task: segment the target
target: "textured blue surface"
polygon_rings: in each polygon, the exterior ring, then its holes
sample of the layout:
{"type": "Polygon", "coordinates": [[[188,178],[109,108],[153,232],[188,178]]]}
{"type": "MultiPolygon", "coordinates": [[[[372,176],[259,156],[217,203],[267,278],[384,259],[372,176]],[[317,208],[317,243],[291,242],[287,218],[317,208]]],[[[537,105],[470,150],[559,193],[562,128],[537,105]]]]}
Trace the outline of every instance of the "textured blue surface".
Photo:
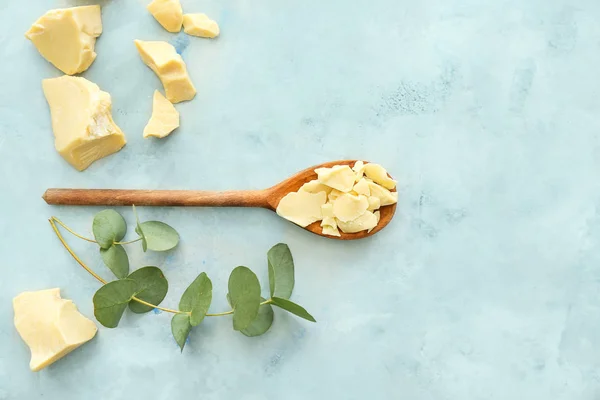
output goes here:
{"type": "MultiPolygon", "coordinates": [[[[97,44],[98,59],[84,75],[112,94],[115,118],[130,142],[122,151],[78,174],[54,152],[49,114],[39,81],[60,73],[42,59],[22,34],[48,8],[76,3],[39,0],[4,1],[0,6],[0,88],[0,210],[0,399],[172,399],[181,397],[209,399],[403,399],[418,400],[513,399],[594,400],[600,395],[600,124],[599,120],[600,2],[593,0],[283,0],[182,0],[188,12],[205,12],[221,24],[222,37],[212,41],[173,35],[162,30],[145,10],[145,0],[104,1],[104,32],[97,44]],[[399,211],[392,225],[374,238],[350,244],[315,237],[263,210],[173,209],[139,209],[144,219],[163,219],[179,229],[183,239],[181,248],[169,255],[144,255],[138,247],[129,248],[133,265],[160,264],[171,283],[165,305],[174,306],[186,285],[202,270],[212,276],[215,292],[214,311],[226,310],[225,292],[228,273],[239,264],[249,265],[266,283],[266,252],[275,242],[288,242],[296,258],[297,284],[293,297],[317,317],[316,325],[277,312],[274,326],[266,336],[250,339],[232,331],[229,318],[211,319],[195,330],[182,356],[170,335],[169,314],[126,315],[117,330],[101,328],[95,340],[39,374],[28,371],[29,353],[12,325],[12,298],[21,291],[58,287],[88,316],[92,316],[91,296],[99,285],[68,256],[51,231],[46,217],[56,215],[80,232],[89,234],[94,209],[49,207],[39,198],[47,187],[238,189],[264,188],[309,165],[342,158],[364,158],[382,163],[401,181],[399,211]],[[178,105],[183,127],[164,141],[141,139],[158,79],[141,63],[132,40],[172,40],[182,52],[199,93],[194,101],[178,105]]],[[[86,262],[108,277],[93,246],[68,238],[86,262]]],[[[130,209],[122,209],[129,222],[133,221],[130,209]]]]}

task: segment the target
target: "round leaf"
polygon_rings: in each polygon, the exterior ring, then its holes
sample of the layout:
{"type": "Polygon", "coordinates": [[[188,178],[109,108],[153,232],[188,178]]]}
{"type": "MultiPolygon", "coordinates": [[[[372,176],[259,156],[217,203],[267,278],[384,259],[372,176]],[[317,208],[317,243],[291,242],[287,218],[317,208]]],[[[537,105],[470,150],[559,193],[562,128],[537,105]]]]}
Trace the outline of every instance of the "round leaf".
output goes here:
{"type": "Polygon", "coordinates": [[[272,304],[273,304],[295,315],[312,322],[316,322],[313,316],[308,313],[304,308],[299,305],[294,303],[289,300],[275,297],[271,298],[272,304]]]}
{"type": "Polygon", "coordinates": [[[128,256],[123,246],[119,245],[113,245],[107,249],[100,248],[100,254],[104,263],[114,274],[119,279],[127,277],[129,273],[129,263],[128,256]]]}
{"type": "Polygon", "coordinates": [[[147,248],[151,250],[160,252],[170,250],[176,247],[179,241],[179,234],[171,227],[163,222],[155,221],[148,221],[140,224],[140,230],[147,243],[147,248]]]}
{"type": "Polygon", "coordinates": [[[127,228],[126,222],[120,214],[113,210],[105,210],[100,212],[94,217],[92,229],[95,238],[101,248],[106,249],[110,248],[114,242],[119,241],[125,236],[127,228]]]}
{"type": "MultiPolygon", "coordinates": [[[[270,328],[273,322],[274,317],[274,313],[272,308],[270,304],[260,305],[259,311],[257,316],[254,320],[247,328],[239,331],[246,336],[251,337],[259,336],[267,332],[270,328]]],[[[261,298],[262,301],[266,301],[267,299],[261,298]]]]}
{"type": "Polygon", "coordinates": [[[182,295],[179,305],[179,309],[182,311],[191,312],[190,322],[192,326],[196,326],[201,323],[209,309],[212,299],[212,283],[207,274],[203,272],[191,284],[182,295]]]}
{"type": "Polygon", "coordinates": [[[272,297],[274,296],[282,298],[289,299],[293,290],[295,281],[294,276],[294,267],[293,258],[289,248],[286,244],[280,243],[270,249],[267,255],[268,261],[268,271],[270,287],[270,292],[272,297]]]}
{"type": "Polygon", "coordinates": [[[94,310],[94,314],[97,320],[104,326],[109,328],[113,328],[117,327],[122,315],[131,299],[136,293],[138,287],[135,281],[128,279],[123,279],[108,283],[100,288],[95,294],[93,298],[94,310]]]}
{"type": "MultiPolygon", "coordinates": [[[[164,299],[168,291],[168,282],[163,273],[159,268],[153,266],[149,266],[138,269],[129,275],[128,279],[134,280],[138,286],[136,297],[140,299],[155,305],[159,305],[164,299]]],[[[154,308],[134,301],[129,303],[130,310],[136,313],[145,313],[150,311],[154,308]]]]}
{"type": "Polygon", "coordinates": [[[182,352],[192,327],[189,315],[185,314],[175,314],[172,319],[171,324],[172,334],[180,348],[182,352]]]}
{"type": "Polygon", "coordinates": [[[248,328],[258,314],[261,296],[260,295],[260,284],[257,277],[251,270],[246,267],[241,266],[234,269],[230,276],[228,284],[229,298],[234,309],[233,320],[233,326],[235,330],[242,330],[248,328]]]}

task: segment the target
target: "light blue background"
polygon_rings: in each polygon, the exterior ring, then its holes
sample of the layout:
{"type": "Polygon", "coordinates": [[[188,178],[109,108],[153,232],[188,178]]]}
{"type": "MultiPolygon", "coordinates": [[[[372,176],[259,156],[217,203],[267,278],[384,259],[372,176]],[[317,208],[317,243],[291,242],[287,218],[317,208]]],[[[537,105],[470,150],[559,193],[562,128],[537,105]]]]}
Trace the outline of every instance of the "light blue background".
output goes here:
{"type": "MultiPolygon", "coordinates": [[[[593,0],[283,0],[181,0],[186,12],[205,12],[220,23],[222,34],[216,41],[169,34],[152,19],[141,0],[104,1],[104,32],[97,44],[98,58],[84,76],[112,94],[114,117],[130,143],[119,153],[99,162],[80,174],[55,153],[48,109],[41,88],[41,79],[60,75],[22,35],[46,9],[77,4],[69,1],[3,1],[0,5],[0,194],[0,399],[157,399],[194,398],[227,400],[382,399],[436,400],[497,399],[598,399],[600,395],[600,125],[599,120],[600,2],[593,0]],[[29,353],[13,326],[12,298],[22,291],[60,287],[64,297],[73,299],[85,315],[93,317],[91,297],[99,285],[68,256],[46,221],[53,214],[88,236],[96,209],[49,207],[40,198],[47,187],[118,188],[256,189],[267,187],[306,167],[328,160],[362,158],[383,163],[400,182],[399,210],[392,224],[373,239],[343,243],[316,237],[261,209],[139,209],[143,219],[162,219],[180,230],[182,245],[170,255],[144,255],[138,245],[128,248],[134,266],[157,264],[163,268],[171,284],[165,306],[175,306],[183,290],[201,270],[213,279],[215,298],[211,311],[226,311],[225,291],[229,272],[239,264],[250,266],[266,283],[266,251],[277,242],[288,242],[296,259],[297,285],[292,299],[305,306],[319,321],[315,325],[278,312],[270,333],[252,340],[232,331],[230,318],[211,318],[194,331],[182,356],[171,337],[169,314],[126,315],[116,330],[101,328],[95,340],[38,374],[28,370],[29,353]],[[142,139],[142,130],[150,114],[152,94],[160,82],[140,60],[132,40],[170,40],[181,49],[199,93],[194,101],[177,105],[183,126],[164,141],[142,139]]],[[[68,236],[78,253],[96,270],[109,277],[94,247],[68,236]]],[[[130,209],[121,209],[129,222],[133,221],[130,209]]]]}

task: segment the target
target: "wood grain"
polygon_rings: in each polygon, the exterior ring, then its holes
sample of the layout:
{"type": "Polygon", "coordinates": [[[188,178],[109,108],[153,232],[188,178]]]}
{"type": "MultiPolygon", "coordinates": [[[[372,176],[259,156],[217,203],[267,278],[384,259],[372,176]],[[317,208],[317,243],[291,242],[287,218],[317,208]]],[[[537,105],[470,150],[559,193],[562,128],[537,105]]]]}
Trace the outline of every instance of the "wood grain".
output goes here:
{"type": "Polygon", "coordinates": [[[174,190],[127,190],[105,189],[48,189],[42,198],[49,204],[54,205],[89,206],[171,206],[194,207],[256,207],[269,208],[267,196],[268,192],[263,190],[255,191],[225,191],[221,192],[209,191],[174,190]]]}
{"type": "MultiPolygon", "coordinates": [[[[289,193],[297,191],[305,183],[317,178],[314,169],[324,167],[332,167],[336,165],[353,165],[357,160],[341,160],[321,164],[304,170],[268,189],[262,190],[236,191],[224,191],[220,192],[210,191],[174,190],[127,190],[105,189],[47,189],[42,198],[50,205],[90,206],[171,206],[194,207],[251,207],[264,208],[275,211],[282,198],[289,193]]],[[[322,234],[321,222],[316,222],[304,228],[312,233],[332,239],[345,240],[354,240],[371,236],[379,232],[389,224],[396,212],[396,204],[389,206],[385,206],[380,209],[380,223],[370,232],[364,231],[351,234],[341,233],[341,237],[335,237],[322,234]]]]}

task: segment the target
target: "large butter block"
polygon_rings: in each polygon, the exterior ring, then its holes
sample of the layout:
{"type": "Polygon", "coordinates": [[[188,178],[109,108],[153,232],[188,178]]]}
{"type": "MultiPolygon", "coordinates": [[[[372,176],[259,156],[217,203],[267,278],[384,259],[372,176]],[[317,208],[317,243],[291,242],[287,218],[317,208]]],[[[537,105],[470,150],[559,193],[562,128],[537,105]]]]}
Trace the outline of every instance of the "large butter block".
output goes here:
{"type": "Polygon", "coordinates": [[[84,170],[97,160],[119,151],[127,143],[123,133],[113,120],[111,112],[112,106],[110,94],[101,90],[97,85],[81,77],[62,76],[57,78],[43,80],[43,89],[50,108],[52,119],[52,125],[55,137],[55,147],[62,157],[78,170],[84,170]]]}
{"type": "Polygon", "coordinates": [[[96,38],[102,34],[101,10],[99,5],[60,9],[50,10],[35,22],[25,35],[35,46],[43,57],[64,73],[70,75],[80,73],[88,69],[96,58],[95,47],[96,38]]]}
{"type": "Polygon", "coordinates": [[[145,41],[135,40],[135,44],[144,63],[154,71],[161,81],[163,85],[167,99],[172,103],[177,103],[193,99],[196,94],[196,90],[188,74],[185,62],[172,45],[163,41],[145,41]]]}
{"type": "Polygon", "coordinates": [[[22,293],[13,299],[14,317],[14,322],[16,329],[31,351],[30,367],[32,371],[38,371],[53,363],[93,338],[98,330],[95,323],[79,313],[75,305],[72,301],[60,298],[60,288],[22,293]]]}

